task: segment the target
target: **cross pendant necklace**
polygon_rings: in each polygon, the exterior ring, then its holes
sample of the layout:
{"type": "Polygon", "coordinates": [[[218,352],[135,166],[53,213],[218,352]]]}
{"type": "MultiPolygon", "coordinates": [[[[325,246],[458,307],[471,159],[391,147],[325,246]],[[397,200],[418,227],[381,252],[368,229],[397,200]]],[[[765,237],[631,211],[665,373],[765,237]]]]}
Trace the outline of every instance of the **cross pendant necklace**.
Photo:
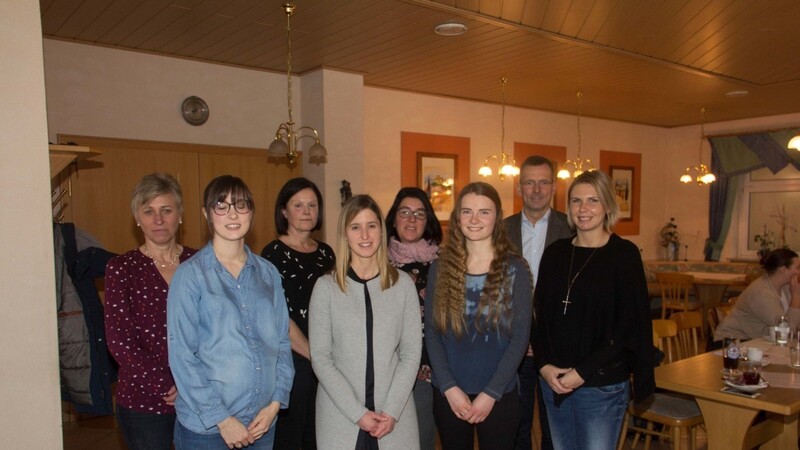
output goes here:
{"type": "Polygon", "coordinates": [[[569,277],[572,275],[572,270],[573,266],[575,250],[576,246],[573,245],[569,271],[568,274],[568,281],[566,297],[562,302],[564,305],[564,309],[562,314],[565,315],[567,311],[569,304],[574,303],[570,301],[571,289],[574,283],[582,271],[586,266],[595,253],[598,247],[595,247],[592,252],[581,267],[570,281],[569,277]]]}

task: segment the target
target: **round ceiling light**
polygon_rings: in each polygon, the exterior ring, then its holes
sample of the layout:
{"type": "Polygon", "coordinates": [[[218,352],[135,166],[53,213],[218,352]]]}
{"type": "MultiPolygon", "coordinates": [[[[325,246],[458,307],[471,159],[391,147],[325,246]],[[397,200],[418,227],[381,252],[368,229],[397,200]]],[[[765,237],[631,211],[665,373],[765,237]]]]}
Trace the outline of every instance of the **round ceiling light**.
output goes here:
{"type": "Polygon", "coordinates": [[[467,26],[465,24],[454,22],[446,22],[436,26],[434,30],[436,34],[444,36],[456,36],[464,34],[467,30],[467,26]]]}

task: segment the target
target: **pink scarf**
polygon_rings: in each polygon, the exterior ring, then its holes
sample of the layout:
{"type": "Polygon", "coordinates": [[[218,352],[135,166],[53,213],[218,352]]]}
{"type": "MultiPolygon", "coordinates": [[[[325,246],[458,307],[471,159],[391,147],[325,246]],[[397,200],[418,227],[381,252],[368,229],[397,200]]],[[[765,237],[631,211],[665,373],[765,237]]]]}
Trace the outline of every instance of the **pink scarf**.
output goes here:
{"type": "Polygon", "coordinates": [[[390,260],[397,264],[406,264],[416,262],[430,262],[437,258],[439,250],[439,246],[423,239],[413,243],[403,243],[392,237],[390,239],[388,248],[390,260]]]}

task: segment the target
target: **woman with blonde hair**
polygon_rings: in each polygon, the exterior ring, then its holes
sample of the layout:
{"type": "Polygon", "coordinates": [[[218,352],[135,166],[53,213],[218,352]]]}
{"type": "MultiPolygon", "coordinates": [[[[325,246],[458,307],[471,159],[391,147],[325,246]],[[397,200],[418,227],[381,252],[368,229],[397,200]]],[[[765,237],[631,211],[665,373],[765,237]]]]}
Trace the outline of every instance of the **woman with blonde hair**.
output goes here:
{"type": "Polygon", "coordinates": [[[417,292],[409,276],[389,264],[386,231],[380,209],[373,199],[366,195],[356,195],[346,202],[340,214],[337,230],[335,273],[317,279],[310,302],[309,335],[312,366],[319,380],[316,403],[316,439],[327,448],[377,449],[379,444],[381,449],[419,449],[417,420],[411,391],[415,381],[421,354],[421,335],[417,292]]]}
{"type": "Polygon", "coordinates": [[[126,444],[130,450],[167,450],[171,449],[176,415],[174,407],[177,392],[168,361],[167,350],[167,293],[177,268],[198,251],[181,245],[177,241],[178,231],[182,222],[183,200],[181,187],[173,176],[163,173],[151,173],[143,177],[134,188],[131,200],[131,211],[145,241],[142,245],[110,260],[105,271],[105,323],[108,348],[120,366],[119,379],[116,392],[117,416],[126,444]]]}
{"type": "Polygon", "coordinates": [[[534,298],[535,322],[531,339],[554,448],[585,449],[607,449],[616,447],[630,392],[630,375],[634,374],[634,399],[646,399],[654,390],[652,333],[647,288],[641,256],[636,245],[613,234],[612,228],[619,216],[619,211],[609,177],[602,171],[583,172],[575,179],[568,192],[569,209],[567,217],[570,225],[577,233],[575,237],[557,241],[546,248],[543,254],[534,298]]]}
{"type": "Polygon", "coordinates": [[[517,369],[527,349],[531,322],[532,277],[526,262],[512,251],[502,220],[502,208],[498,192],[488,183],[477,182],[469,184],[462,189],[450,218],[449,235],[437,261],[431,267],[426,298],[425,332],[427,349],[432,367],[432,381],[434,388],[434,415],[443,450],[472,448],[476,428],[481,449],[513,449],[521,411],[517,391],[517,369]]]}

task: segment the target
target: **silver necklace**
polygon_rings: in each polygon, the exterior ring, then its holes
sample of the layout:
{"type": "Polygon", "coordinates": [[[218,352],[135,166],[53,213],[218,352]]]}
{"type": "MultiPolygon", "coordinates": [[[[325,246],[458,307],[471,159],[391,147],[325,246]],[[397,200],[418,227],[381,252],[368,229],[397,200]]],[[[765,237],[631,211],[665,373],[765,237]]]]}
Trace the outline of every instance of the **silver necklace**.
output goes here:
{"type": "Polygon", "coordinates": [[[155,265],[156,265],[163,269],[164,268],[171,267],[175,265],[181,252],[176,252],[172,259],[167,263],[163,263],[159,262],[156,258],[151,255],[146,246],[143,246],[144,250],[144,253],[147,257],[151,258],[155,265]]]}
{"type": "Polygon", "coordinates": [[[570,281],[569,277],[572,275],[572,270],[573,266],[575,250],[576,246],[574,244],[573,246],[570,264],[570,268],[568,274],[568,280],[567,291],[566,296],[564,301],[561,301],[564,305],[563,315],[565,315],[567,311],[568,305],[571,304],[570,299],[571,290],[576,280],[591,259],[595,253],[598,247],[595,247],[592,252],[581,267],[570,281]]]}

